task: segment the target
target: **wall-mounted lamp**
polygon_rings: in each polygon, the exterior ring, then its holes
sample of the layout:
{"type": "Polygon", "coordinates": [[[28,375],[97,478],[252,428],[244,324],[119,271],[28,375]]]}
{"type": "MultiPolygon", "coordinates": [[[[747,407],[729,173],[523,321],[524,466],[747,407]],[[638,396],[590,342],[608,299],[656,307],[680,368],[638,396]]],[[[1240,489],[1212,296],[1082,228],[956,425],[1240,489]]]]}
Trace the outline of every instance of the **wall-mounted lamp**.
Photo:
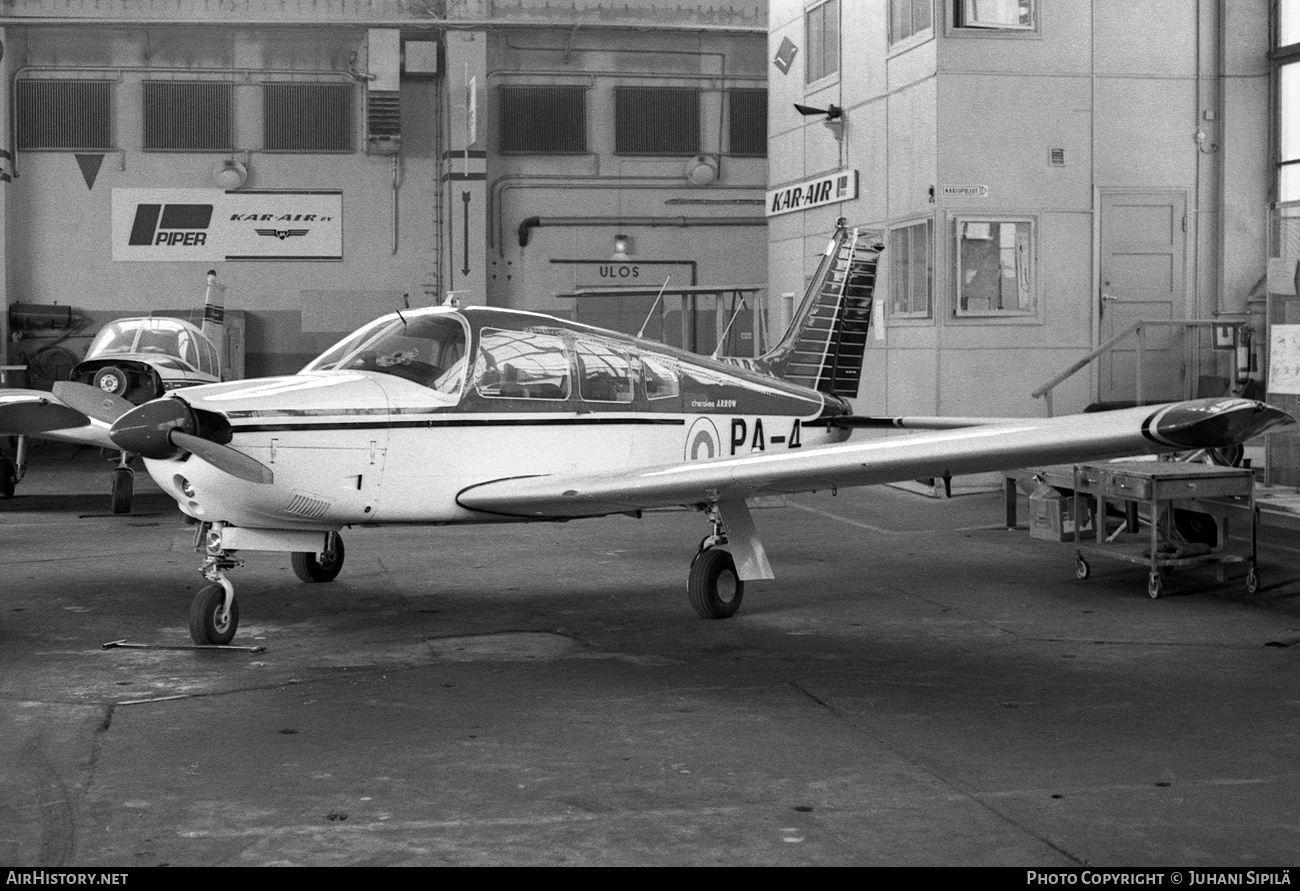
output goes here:
{"type": "Polygon", "coordinates": [[[700,186],[708,185],[714,182],[718,176],[718,170],[717,163],[709,156],[701,154],[695,156],[688,161],[686,166],[685,175],[688,182],[693,185],[700,186]]]}
{"type": "Polygon", "coordinates": [[[629,254],[632,247],[632,242],[629,236],[620,233],[615,235],[614,240],[614,250],[611,260],[619,262],[626,262],[630,259],[629,254]]]}
{"type": "Polygon", "coordinates": [[[844,119],[843,109],[835,104],[830,104],[824,109],[794,103],[794,107],[802,116],[824,115],[826,119],[822,122],[837,140],[842,140],[844,119]]]}
{"type": "Polygon", "coordinates": [[[240,188],[247,181],[248,169],[246,164],[234,158],[227,158],[216,163],[212,170],[212,179],[217,187],[228,191],[240,188]]]}

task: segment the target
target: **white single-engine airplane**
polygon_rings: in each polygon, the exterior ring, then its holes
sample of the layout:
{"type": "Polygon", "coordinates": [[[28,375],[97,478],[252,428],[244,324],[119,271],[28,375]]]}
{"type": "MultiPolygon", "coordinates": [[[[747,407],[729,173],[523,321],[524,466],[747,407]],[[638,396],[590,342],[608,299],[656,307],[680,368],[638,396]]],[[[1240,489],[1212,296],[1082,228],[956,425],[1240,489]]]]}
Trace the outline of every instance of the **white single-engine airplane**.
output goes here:
{"type": "Polygon", "coordinates": [[[756,360],[715,360],[637,338],[529,312],[456,306],[408,310],[378,319],[332,347],[297,375],[189,388],[142,405],[115,421],[110,435],[119,448],[141,455],[152,477],[198,525],[196,543],[207,580],[190,607],[190,636],[200,645],[227,645],[237,632],[238,607],[228,575],[240,550],[287,551],[300,580],[330,582],[344,565],[341,527],[354,525],[486,523],[569,520],[681,505],[703,511],[712,527],[691,563],[687,593],[702,618],[727,618],[738,609],[746,581],[774,577],[747,506],[746,498],[1061,462],[1230,446],[1292,420],[1285,413],[1257,401],[1220,398],[1048,419],[891,419],[887,422],[931,432],[849,443],[850,428],[875,421],[853,416],[845,397],[857,394],[880,249],[873,236],[839,228],[786,335],[769,353],[756,360]]]}
{"type": "MultiPolygon", "coordinates": [[[[54,382],[52,392],[27,389],[0,389],[0,433],[19,436],[16,459],[0,456],[0,497],[10,498],[26,470],[26,436],[117,449],[110,437],[111,424],[133,408],[179,388],[220,381],[224,328],[223,287],[217,284],[215,272],[208,272],[201,328],[180,319],[157,316],[122,318],[106,324],[93,338],[82,361],[72,368],[69,381],[54,382]]],[[[123,451],[112,474],[111,503],[113,513],[129,513],[135,472],[129,467],[130,453],[123,451]]]]}

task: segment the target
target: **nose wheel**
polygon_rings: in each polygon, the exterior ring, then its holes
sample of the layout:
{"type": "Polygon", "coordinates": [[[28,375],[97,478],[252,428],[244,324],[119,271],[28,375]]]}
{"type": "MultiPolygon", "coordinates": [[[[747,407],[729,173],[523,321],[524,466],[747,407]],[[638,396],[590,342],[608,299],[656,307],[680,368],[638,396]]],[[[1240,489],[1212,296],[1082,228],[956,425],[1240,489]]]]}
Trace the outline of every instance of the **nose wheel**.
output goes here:
{"type": "Polygon", "coordinates": [[[189,627],[192,640],[202,646],[224,646],[232,641],[238,628],[239,616],[238,604],[234,597],[233,588],[224,578],[219,582],[204,586],[192,601],[189,618],[189,627]]]}

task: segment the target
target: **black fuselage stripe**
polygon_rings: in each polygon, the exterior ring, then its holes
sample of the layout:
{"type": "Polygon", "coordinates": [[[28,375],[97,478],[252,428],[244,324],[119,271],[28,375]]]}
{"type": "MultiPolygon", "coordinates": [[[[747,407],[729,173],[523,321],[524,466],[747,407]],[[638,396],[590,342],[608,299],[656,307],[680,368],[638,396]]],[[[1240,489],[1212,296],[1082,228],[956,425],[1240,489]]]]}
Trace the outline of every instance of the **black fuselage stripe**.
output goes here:
{"type": "Polygon", "coordinates": [[[282,423],[268,424],[232,424],[233,433],[264,432],[391,429],[474,427],[600,426],[622,425],[637,426],[653,425],[666,426],[684,426],[685,419],[609,418],[517,418],[513,419],[432,419],[399,421],[282,423]]]}

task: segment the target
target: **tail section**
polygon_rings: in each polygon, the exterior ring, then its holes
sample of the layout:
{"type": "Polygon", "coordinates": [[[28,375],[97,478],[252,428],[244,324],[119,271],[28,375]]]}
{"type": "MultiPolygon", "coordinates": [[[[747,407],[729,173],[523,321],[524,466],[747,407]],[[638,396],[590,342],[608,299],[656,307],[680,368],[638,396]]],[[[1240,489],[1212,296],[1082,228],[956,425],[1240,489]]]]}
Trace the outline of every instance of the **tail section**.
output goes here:
{"type": "Polygon", "coordinates": [[[220,366],[218,374],[223,378],[228,366],[228,362],[224,323],[224,299],[225,287],[216,283],[216,271],[209,270],[207,274],[207,284],[205,292],[205,301],[201,327],[202,334],[209,339],[218,352],[220,366]]]}
{"type": "Polygon", "coordinates": [[[767,353],[754,361],[760,370],[831,395],[849,398],[857,397],[871,317],[879,258],[884,248],[877,233],[847,229],[841,220],[802,301],[782,339],[767,353]]]}

